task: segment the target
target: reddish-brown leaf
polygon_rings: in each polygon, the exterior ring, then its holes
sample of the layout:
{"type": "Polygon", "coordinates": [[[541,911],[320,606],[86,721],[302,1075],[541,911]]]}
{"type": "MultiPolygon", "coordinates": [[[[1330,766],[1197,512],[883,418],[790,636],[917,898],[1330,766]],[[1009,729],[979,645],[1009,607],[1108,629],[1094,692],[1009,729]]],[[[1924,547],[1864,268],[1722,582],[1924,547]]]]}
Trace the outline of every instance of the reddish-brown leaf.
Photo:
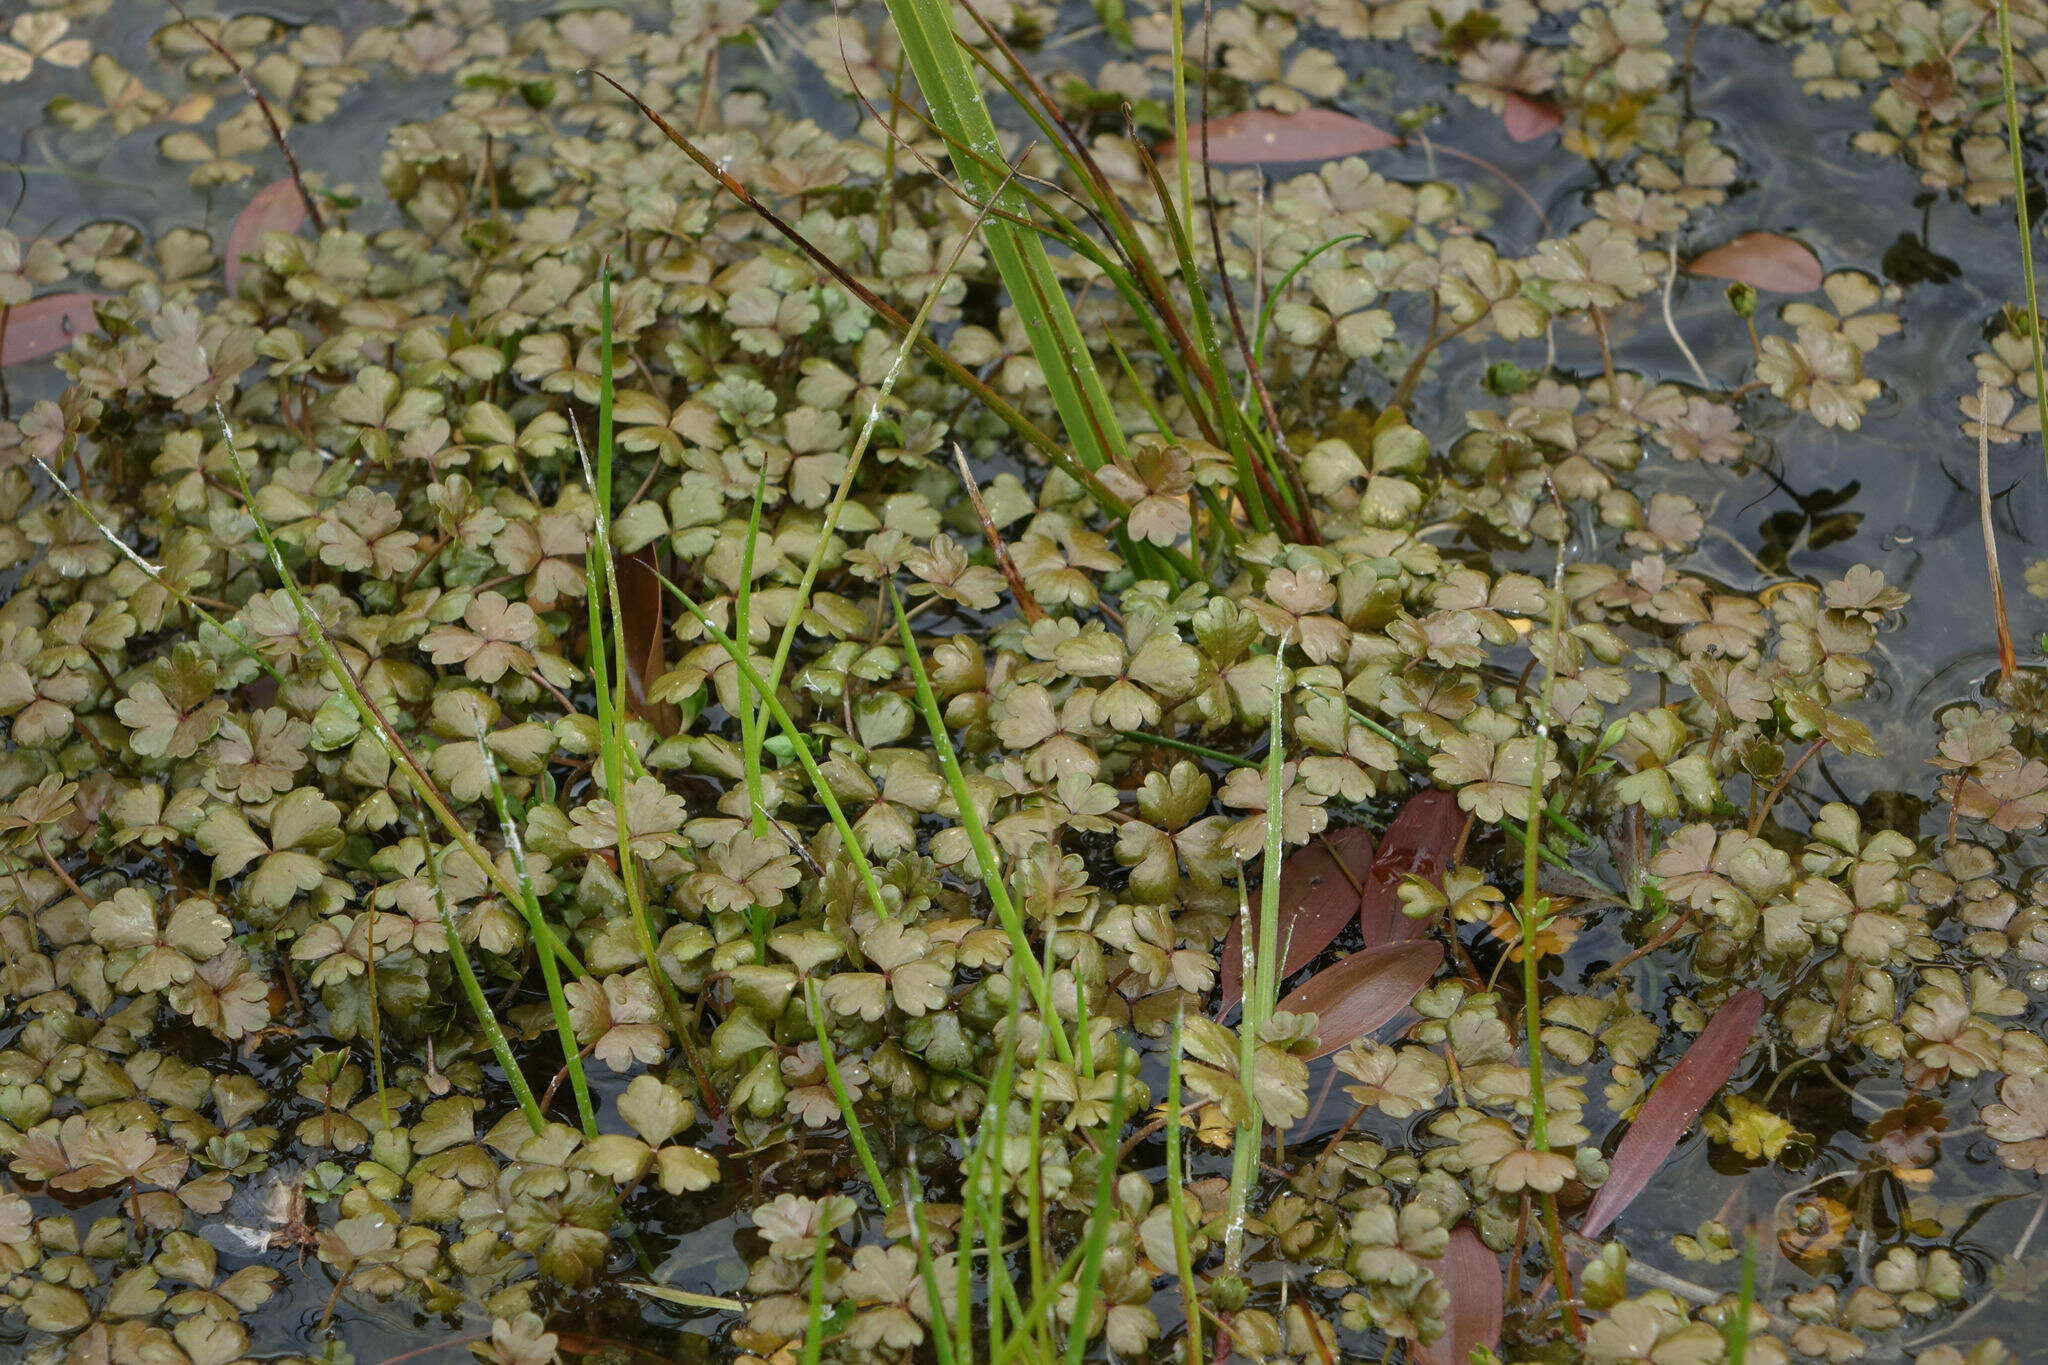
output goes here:
{"type": "Polygon", "coordinates": [[[1373,1032],[1401,1012],[1429,980],[1444,957],[1443,945],[1429,941],[1391,944],[1362,950],[1317,974],[1279,1002],[1278,1009],[1294,1013],[1315,1013],[1319,1019],[1319,1038],[1311,1059],[1326,1056],[1373,1032]]]}
{"type": "Polygon", "coordinates": [[[1361,879],[1360,922],[1367,947],[1418,939],[1427,931],[1427,924],[1401,914],[1398,890],[1404,877],[1412,874],[1440,882],[1465,821],[1453,794],[1431,788],[1410,798],[1382,836],[1378,851],[1366,875],[1361,879]]]}
{"type": "Polygon", "coordinates": [[[293,180],[286,178],[271,183],[257,192],[230,228],[226,244],[224,274],[227,291],[233,295],[247,267],[247,259],[260,253],[262,234],[267,231],[294,232],[307,219],[305,204],[293,180]]]}
{"type": "Polygon", "coordinates": [[[1491,1350],[1497,1346],[1503,1324],[1504,1288],[1499,1256],[1486,1247],[1469,1223],[1460,1223],[1453,1231],[1443,1255],[1435,1270],[1449,1297],[1445,1333],[1432,1344],[1415,1347],[1417,1365],[1464,1365],[1473,1347],[1482,1345],[1491,1350]]]}
{"type": "Polygon", "coordinates": [[[1543,136],[1558,127],[1562,121],[1562,112],[1553,103],[1510,92],[1506,94],[1502,118],[1503,126],[1510,139],[1518,143],[1527,142],[1543,136]]]}
{"type": "Polygon", "coordinates": [[[76,337],[89,333],[97,326],[92,306],[105,296],[80,292],[44,296],[8,309],[4,342],[0,347],[0,366],[39,360],[64,351],[76,337]]]}
{"type": "Polygon", "coordinates": [[[1691,1124],[1736,1070],[1760,1022],[1765,1001],[1760,991],[1751,988],[1730,997],[1647,1098],[1610,1160],[1610,1175],[1588,1207],[1579,1230],[1591,1239],[1604,1231],[1647,1186],[1691,1124]]]}
{"type": "MultiPolygon", "coordinates": [[[[1302,968],[1333,942],[1360,903],[1353,879],[1361,882],[1373,857],[1374,842],[1370,833],[1360,825],[1335,832],[1327,839],[1337,856],[1318,842],[1294,852],[1282,865],[1278,898],[1278,936],[1283,948],[1280,981],[1302,968]]],[[[1242,1000],[1243,919],[1234,919],[1219,955],[1219,1012],[1226,1013],[1242,1000]]]]}
{"type": "Polygon", "coordinates": [[[617,559],[619,602],[625,645],[625,683],[629,707],[664,736],[674,735],[680,727],[680,713],[672,703],[649,703],[646,689],[666,671],[664,602],[659,565],[654,548],[650,546],[617,559]]]}
{"type": "MultiPolygon", "coordinates": [[[[1336,111],[1311,108],[1287,114],[1265,109],[1248,110],[1190,128],[1188,136],[1193,157],[1203,156],[1205,129],[1208,159],[1218,166],[1329,160],[1397,146],[1401,139],[1372,124],[1336,111]]],[[[1170,139],[1159,148],[1162,155],[1171,155],[1175,149],[1170,139]]]]}
{"type": "Polygon", "coordinates": [[[1749,284],[1756,289],[1788,293],[1808,293],[1822,286],[1824,272],[1821,263],[1810,249],[1787,237],[1775,233],[1748,232],[1693,259],[1687,267],[1692,274],[1749,284]]]}

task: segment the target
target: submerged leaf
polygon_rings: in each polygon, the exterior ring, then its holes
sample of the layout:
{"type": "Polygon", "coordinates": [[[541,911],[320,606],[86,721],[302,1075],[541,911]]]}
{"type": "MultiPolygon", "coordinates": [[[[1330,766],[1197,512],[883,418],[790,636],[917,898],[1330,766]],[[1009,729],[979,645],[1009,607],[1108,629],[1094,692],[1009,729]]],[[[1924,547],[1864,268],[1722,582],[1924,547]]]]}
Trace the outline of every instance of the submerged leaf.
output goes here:
{"type": "Polygon", "coordinates": [[[1511,140],[1520,143],[1536,140],[1562,124],[1563,114],[1554,104],[1510,91],[1506,93],[1502,117],[1503,126],[1511,140]]]}
{"type": "Polygon", "coordinates": [[[306,220],[306,205],[294,181],[288,177],[276,181],[257,191],[229,229],[224,256],[224,277],[228,294],[234,294],[251,258],[259,254],[265,233],[273,231],[291,234],[306,220]]]}
{"type": "Polygon", "coordinates": [[[93,309],[102,296],[84,291],[45,296],[7,309],[4,342],[0,342],[0,366],[34,361],[62,352],[79,336],[90,333],[97,326],[93,309]]]}
{"type": "Polygon", "coordinates": [[[1499,1257],[1486,1247],[1469,1223],[1460,1223],[1452,1232],[1436,1272],[1449,1297],[1445,1333],[1431,1344],[1415,1343],[1415,1357],[1419,1365],[1462,1365],[1475,1347],[1496,1348],[1503,1325],[1503,1283],[1499,1257]]]}
{"type": "MultiPolygon", "coordinates": [[[[1277,980],[1284,980],[1312,960],[1338,936],[1359,901],[1354,879],[1362,882],[1364,869],[1371,863],[1374,844],[1371,834],[1362,827],[1351,827],[1329,836],[1328,845],[1314,844],[1292,853],[1282,867],[1278,900],[1278,940],[1284,950],[1277,980]]],[[[1219,1009],[1227,1011],[1241,1000],[1244,964],[1242,918],[1234,919],[1219,955],[1219,1009]]]]}
{"type": "MultiPolygon", "coordinates": [[[[1290,114],[1263,109],[1251,109],[1191,128],[1188,135],[1192,155],[1220,165],[1245,165],[1328,160],[1399,146],[1400,138],[1370,123],[1332,110],[1306,109],[1290,114]]],[[[1170,142],[1163,150],[1173,151],[1170,142]]]]}
{"type": "Polygon", "coordinates": [[[653,545],[617,559],[617,584],[625,657],[624,677],[629,708],[651,724],[663,737],[675,734],[681,727],[681,714],[672,702],[649,702],[647,688],[667,671],[665,615],[660,565],[653,545]]]}
{"type": "Polygon", "coordinates": [[[1318,1015],[1318,1040],[1310,1059],[1327,1056],[1379,1028],[1406,1007],[1434,973],[1444,956],[1443,946],[1434,942],[1410,942],[1365,949],[1321,972],[1278,1003],[1279,1012],[1318,1015]]]}
{"type": "Polygon", "coordinates": [[[1765,1002],[1761,992],[1753,988],[1735,994],[1720,1009],[1650,1095],[1611,1158],[1609,1180],[1598,1190],[1581,1224],[1582,1236],[1597,1237],[1645,1188],[1689,1126],[1736,1069],[1760,1022],[1765,1002]]]}
{"type": "Polygon", "coordinates": [[[1790,238],[1774,233],[1748,232],[1691,260],[1687,270],[1696,275],[1745,283],[1759,289],[1788,293],[1806,293],[1820,288],[1825,274],[1814,252],[1790,238]]]}
{"type": "Polygon", "coordinates": [[[1452,793],[1431,789],[1411,797],[1387,829],[1363,882],[1359,906],[1361,928],[1368,946],[1406,942],[1423,936],[1427,924],[1402,914],[1398,892],[1404,878],[1411,875],[1440,882],[1466,818],[1452,793]]]}

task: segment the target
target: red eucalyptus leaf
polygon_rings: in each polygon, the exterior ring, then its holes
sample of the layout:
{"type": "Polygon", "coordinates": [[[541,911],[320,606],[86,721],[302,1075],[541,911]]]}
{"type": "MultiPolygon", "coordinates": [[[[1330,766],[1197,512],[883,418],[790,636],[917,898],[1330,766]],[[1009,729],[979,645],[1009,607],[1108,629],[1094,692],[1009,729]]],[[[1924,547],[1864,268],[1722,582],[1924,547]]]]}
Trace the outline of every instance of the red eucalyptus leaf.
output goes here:
{"type": "Polygon", "coordinates": [[[262,236],[266,231],[293,232],[307,219],[305,204],[293,180],[286,178],[271,183],[257,192],[232,225],[227,238],[224,273],[227,291],[233,295],[247,269],[247,259],[260,253],[262,236]]]}
{"type": "MultiPolygon", "coordinates": [[[[1372,124],[1334,110],[1306,109],[1291,114],[1255,108],[1190,128],[1188,138],[1193,157],[1203,156],[1205,129],[1208,159],[1217,165],[1246,165],[1329,160],[1397,146],[1401,139],[1372,124]]],[[[1174,149],[1171,141],[1161,145],[1161,154],[1171,155],[1174,149]]]]}
{"type": "Polygon", "coordinates": [[[1469,1223],[1460,1223],[1453,1231],[1435,1272],[1449,1295],[1445,1333],[1432,1344],[1415,1347],[1417,1365],[1465,1365],[1474,1346],[1497,1347],[1503,1326],[1504,1288],[1499,1256],[1486,1247],[1469,1223]]]}
{"type": "MultiPolygon", "coordinates": [[[[1338,856],[1317,842],[1291,854],[1282,865],[1278,897],[1278,940],[1283,948],[1280,981],[1301,969],[1333,942],[1360,904],[1352,879],[1362,880],[1373,855],[1374,839],[1364,827],[1349,827],[1328,837],[1338,856]],[[1338,858],[1352,871],[1348,878],[1338,858]]],[[[1236,1006],[1242,998],[1243,950],[1243,917],[1234,919],[1219,954],[1219,1015],[1236,1006]]]]}
{"type": "Polygon", "coordinates": [[[1294,1013],[1315,1013],[1319,1020],[1319,1038],[1311,1059],[1327,1056],[1366,1036],[1398,1015],[1428,982],[1445,955],[1441,943],[1429,941],[1392,944],[1362,950],[1319,973],[1279,1002],[1278,1010],[1294,1013]]]}
{"type": "Polygon", "coordinates": [[[1401,913],[1398,890],[1404,877],[1412,874],[1440,882],[1465,821],[1453,794],[1431,788],[1410,798],[1385,832],[1366,876],[1361,879],[1360,922],[1367,946],[1404,942],[1420,938],[1427,930],[1427,923],[1413,920],[1401,913]]]}
{"type": "Polygon", "coordinates": [[[1656,1085],[1610,1160],[1610,1176],[1589,1205],[1579,1231],[1592,1239],[1606,1229],[1648,1185],[1690,1125],[1732,1075],[1745,1054],[1760,1021],[1765,1002],[1760,990],[1744,989],[1726,1001],[1670,1071],[1656,1085]]]}
{"type": "Polygon", "coordinates": [[[92,306],[105,296],[78,292],[44,296],[8,309],[4,342],[0,347],[0,366],[39,360],[66,350],[75,338],[93,331],[97,325],[92,306]]]}
{"type": "Polygon", "coordinates": [[[1792,239],[1775,233],[1749,232],[1692,260],[1687,267],[1692,274],[1749,284],[1757,289],[1787,293],[1809,293],[1823,284],[1823,266],[1811,250],[1792,239]]]}
{"type": "Polygon", "coordinates": [[[1562,112],[1552,103],[1510,92],[1506,94],[1502,118],[1504,128],[1511,140],[1518,143],[1527,142],[1543,136],[1558,127],[1562,121],[1562,112]]]}

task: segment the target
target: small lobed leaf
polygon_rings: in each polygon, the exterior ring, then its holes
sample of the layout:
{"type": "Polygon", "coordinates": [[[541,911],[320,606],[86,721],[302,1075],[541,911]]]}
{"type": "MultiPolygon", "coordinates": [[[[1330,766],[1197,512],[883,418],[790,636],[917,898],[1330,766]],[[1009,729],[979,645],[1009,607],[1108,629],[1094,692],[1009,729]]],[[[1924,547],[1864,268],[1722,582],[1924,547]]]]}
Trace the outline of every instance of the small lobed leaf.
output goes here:
{"type": "MultiPolygon", "coordinates": [[[[1311,108],[1288,114],[1266,109],[1250,109],[1191,128],[1188,135],[1192,154],[1218,165],[1247,165],[1328,160],[1399,146],[1400,138],[1374,125],[1337,111],[1311,108]]],[[[1170,142],[1161,147],[1164,154],[1171,154],[1174,148],[1170,142]]]]}
{"type": "Polygon", "coordinates": [[[1792,239],[1775,233],[1748,232],[1691,260],[1687,268],[1692,274],[1748,284],[1762,290],[1786,293],[1805,293],[1820,289],[1825,274],[1814,252],[1792,239]]]}
{"type": "Polygon", "coordinates": [[[1398,1015],[1429,980],[1444,958],[1443,946],[1433,941],[1389,944],[1363,950],[1321,972],[1279,1002],[1278,1010],[1298,1014],[1314,1013],[1318,1018],[1318,1040],[1310,1058],[1325,1057],[1364,1037],[1398,1015]]]}
{"type": "Polygon", "coordinates": [[[1753,988],[1739,992],[1724,1003],[1683,1055],[1652,1091],[1610,1160],[1610,1175],[1589,1206],[1579,1231],[1588,1238],[1596,1237],[1618,1217],[1648,1184],[1688,1128],[1734,1072],[1760,1023],[1765,1002],[1761,992],[1753,988]]]}

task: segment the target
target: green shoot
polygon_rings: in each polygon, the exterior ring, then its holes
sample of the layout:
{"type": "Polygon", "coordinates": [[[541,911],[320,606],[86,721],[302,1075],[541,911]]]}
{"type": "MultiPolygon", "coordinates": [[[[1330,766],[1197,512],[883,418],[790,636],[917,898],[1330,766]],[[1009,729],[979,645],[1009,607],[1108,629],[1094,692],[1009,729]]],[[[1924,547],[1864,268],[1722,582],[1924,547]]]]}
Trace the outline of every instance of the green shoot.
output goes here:
{"type": "MultiPolygon", "coordinates": [[[[359,719],[366,720],[395,768],[404,773],[417,798],[431,811],[442,827],[470,856],[508,902],[518,904],[522,893],[501,871],[462,822],[384,713],[369,699],[349,665],[337,651],[287,563],[268,523],[254,511],[255,498],[225,410],[216,398],[215,411],[223,431],[232,468],[266,554],[287,593],[302,627],[313,641],[335,683],[351,703],[359,719]]],[[[543,925],[536,940],[580,977],[589,973],[552,931],[543,925]]]]}
{"type": "MultiPolygon", "coordinates": [[[[472,712],[478,746],[484,756],[494,808],[516,872],[520,893],[516,902],[536,943],[540,942],[545,924],[528,869],[523,844],[493,753],[488,744],[481,712],[472,712]]],[[[594,1112],[578,1043],[554,954],[538,951],[543,978],[583,1131],[589,1138],[597,1136],[594,1112]]]]}
{"type": "MultiPolygon", "coordinates": [[[[2048,403],[2048,365],[2044,365],[2044,343],[2037,293],[2023,152],[2021,114],[2015,86],[2014,57],[2009,0],[1995,0],[2003,103],[2006,116],[2008,148],[2015,195],[2015,216],[2020,249],[2020,260],[2028,313],[2028,333],[2035,383],[2036,402],[2048,403]]],[[[2044,442],[2044,461],[2048,461],[2048,442],[2044,442]]]]}
{"type": "MultiPolygon", "coordinates": [[[[1047,976],[1032,953],[1025,927],[1005,884],[998,857],[961,768],[900,599],[892,582],[888,589],[903,648],[912,673],[918,704],[932,737],[942,772],[955,803],[981,878],[999,920],[1011,942],[1013,958],[1019,965],[1042,1021],[1062,1062],[1074,1065],[1075,1052],[1051,1004],[1047,976]]],[[[1092,1068],[1084,1068],[1084,1074],[1092,1074],[1092,1068]]]]}
{"type": "Polygon", "coordinates": [[[805,999],[829,1085],[847,1127],[849,1139],[880,1208],[887,1212],[893,1205],[885,1180],[866,1139],[864,1130],[842,1078],[826,1025],[824,1012],[818,998],[815,981],[807,978],[805,999]]]}
{"type": "Polygon", "coordinates": [[[448,851],[445,847],[432,853],[427,860],[428,876],[434,890],[436,907],[443,927],[449,953],[466,999],[489,1048],[498,1063],[531,1130],[537,1135],[545,1128],[545,1119],[482,989],[459,933],[453,914],[446,899],[441,879],[441,863],[448,851]]]}
{"type": "MultiPolygon", "coordinates": [[[[1266,764],[1267,805],[1259,918],[1255,933],[1244,934],[1245,944],[1254,945],[1239,1029],[1239,1076],[1248,1104],[1249,1117],[1237,1129],[1233,1152],[1225,1258],[1229,1273],[1236,1274],[1240,1262],[1243,1226],[1263,1136],[1263,1114],[1253,1083],[1258,1042],[1278,999],[1278,898],[1284,826],[1283,773],[1285,748],[1283,717],[1286,636],[1276,646],[1269,720],[1269,746],[1266,764]]],[[[1250,911],[1240,884],[1240,902],[1248,919],[1250,911]]]]}
{"type": "Polygon", "coordinates": [[[742,678],[754,689],[789,742],[857,872],[870,903],[879,917],[888,918],[891,913],[876,881],[873,868],[809,749],[809,742],[738,643],[712,621],[702,608],[675,584],[664,577],[660,580],[667,591],[694,617],[734,663],[742,678]]]}
{"type": "Polygon", "coordinates": [[[1175,1261],[1175,1272],[1180,1286],[1186,1329],[1186,1365],[1203,1365],[1201,1307],[1192,1265],[1191,1237],[1186,1198],[1186,1182],[1180,1134],[1182,1075],[1182,1019],[1177,1013],[1168,1061],[1165,1134],[1166,1187],[1175,1261]]]}

